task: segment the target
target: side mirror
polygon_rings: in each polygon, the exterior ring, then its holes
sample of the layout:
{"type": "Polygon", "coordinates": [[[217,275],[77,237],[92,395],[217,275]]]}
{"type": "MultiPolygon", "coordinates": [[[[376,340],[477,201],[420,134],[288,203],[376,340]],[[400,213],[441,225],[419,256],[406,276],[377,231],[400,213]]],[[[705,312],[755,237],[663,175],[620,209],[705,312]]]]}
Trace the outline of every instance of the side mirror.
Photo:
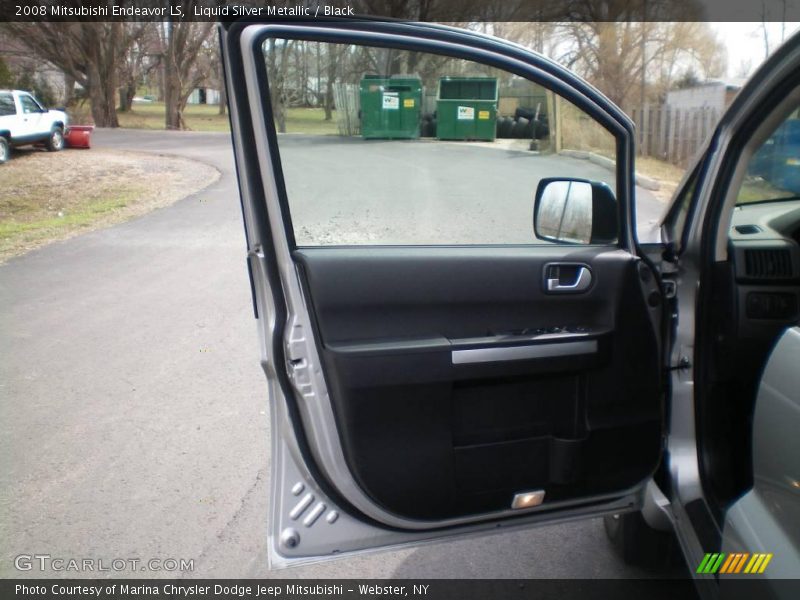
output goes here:
{"type": "Polygon", "coordinates": [[[535,198],[534,211],[534,231],[537,238],[558,243],[589,244],[607,244],[616,242],[618,233],[618,216],[616,199],[610,187],[605,183],[573,178],[546,178],[539,181],[535,198]]]}

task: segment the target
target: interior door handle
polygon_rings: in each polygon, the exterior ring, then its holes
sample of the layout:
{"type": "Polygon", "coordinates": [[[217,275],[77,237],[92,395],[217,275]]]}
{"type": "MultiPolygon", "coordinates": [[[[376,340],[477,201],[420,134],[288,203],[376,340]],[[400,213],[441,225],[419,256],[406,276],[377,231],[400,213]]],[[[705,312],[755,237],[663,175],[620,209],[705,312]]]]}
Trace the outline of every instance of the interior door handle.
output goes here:
{"type": "Polygon", "coordinates": [[[546,291],[554,293],[578,293],[587,290],[592,282],[592,274],[590,268],[584,265],[568,265],[550,264],[546,266],[546,291]]]}

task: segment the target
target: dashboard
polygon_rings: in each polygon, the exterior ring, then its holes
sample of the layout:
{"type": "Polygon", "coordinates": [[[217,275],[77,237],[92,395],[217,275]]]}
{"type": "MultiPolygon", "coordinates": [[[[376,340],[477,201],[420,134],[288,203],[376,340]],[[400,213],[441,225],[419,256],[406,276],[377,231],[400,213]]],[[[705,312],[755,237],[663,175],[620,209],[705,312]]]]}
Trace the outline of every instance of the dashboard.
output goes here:
{"type": "Polygon", "coordinates": [[[728,260],[716,263],[712,274],[710,303],[704,323],[710,344],[702,344],[702,376],[698,376],[699,387],[706,391],[697,407],[704,486],[713,506],[722,511],[753,485],[751,434],[756,397],[764,366],[781,335],[800,320],[800,199],[775,202],[746,204],[734,208],[728,242],[728,260]]]}
{"type": "Polygon", "coordinates": [[[748,204],[737,206],[734,211],[729,236],[735,281],[740,337],[759,337],[775,335],[788,325],[797,323],[800,316],[800,217],[800,200],[748,204]]]}

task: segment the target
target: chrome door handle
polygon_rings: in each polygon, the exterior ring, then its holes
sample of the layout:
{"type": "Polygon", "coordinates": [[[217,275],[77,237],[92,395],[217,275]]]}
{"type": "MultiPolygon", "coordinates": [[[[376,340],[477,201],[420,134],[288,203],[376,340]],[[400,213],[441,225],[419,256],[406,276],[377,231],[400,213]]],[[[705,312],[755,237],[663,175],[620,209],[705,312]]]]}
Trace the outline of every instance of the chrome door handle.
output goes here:
{"type": "Polygon", "coordinates": [[[576,293],[586,290],[591,285],[592,279],[591,270],[585,266],[578,266],[577,273],[574,279],[571,283],[562,283],[560,272],[559,265],[547,265],[548,273],[546,280],[546,290],[549,292],[559,292],[566,293],[571,292],[576,293]],[[555,277],[550,276],[555,273],[555,277]]]}

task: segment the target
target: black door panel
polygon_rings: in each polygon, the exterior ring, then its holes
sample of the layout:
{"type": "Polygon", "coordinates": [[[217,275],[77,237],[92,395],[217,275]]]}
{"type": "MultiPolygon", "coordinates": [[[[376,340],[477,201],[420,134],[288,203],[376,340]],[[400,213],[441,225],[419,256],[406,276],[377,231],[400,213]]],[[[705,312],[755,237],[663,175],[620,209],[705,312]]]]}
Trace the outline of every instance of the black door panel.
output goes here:
{"type": "Polygon", "coordinates": [[[304,267],[325,344],[347,341],[386,340],[440,335],[452,340],[501,334],[541,327],[582,326],[599,329],[612,329],[615,321],[615,298],[632,260],[630,253],[606,248],[577,248],[571,251],[561,246],[529,247],[450,247],[301,249],[295,252],[295,259],[304,267]],[[584,294],[553,297],[544,291],[544,266],[554,262],[591,263],[595,278],[592,287],[584,294]]]}
{"type": "Polygon", "coordinates": [[[437,519],[509,508],[515,492],[545,489],[545,502],[620,491],[639,482],[655,468],[659,457],[661,414],[658,347],[634,258],[625,251],[594,247],[532,247],[318,248],[297,250],[293,256],[301,271],[313,313],[340,436],[349,466],[361,486],[379,505],[408,518],[437,519]],[[553,262],[586,264],[592,271],[592,286],[582,294],[549,295],[543,284],[545,266],[553,262]]]}

